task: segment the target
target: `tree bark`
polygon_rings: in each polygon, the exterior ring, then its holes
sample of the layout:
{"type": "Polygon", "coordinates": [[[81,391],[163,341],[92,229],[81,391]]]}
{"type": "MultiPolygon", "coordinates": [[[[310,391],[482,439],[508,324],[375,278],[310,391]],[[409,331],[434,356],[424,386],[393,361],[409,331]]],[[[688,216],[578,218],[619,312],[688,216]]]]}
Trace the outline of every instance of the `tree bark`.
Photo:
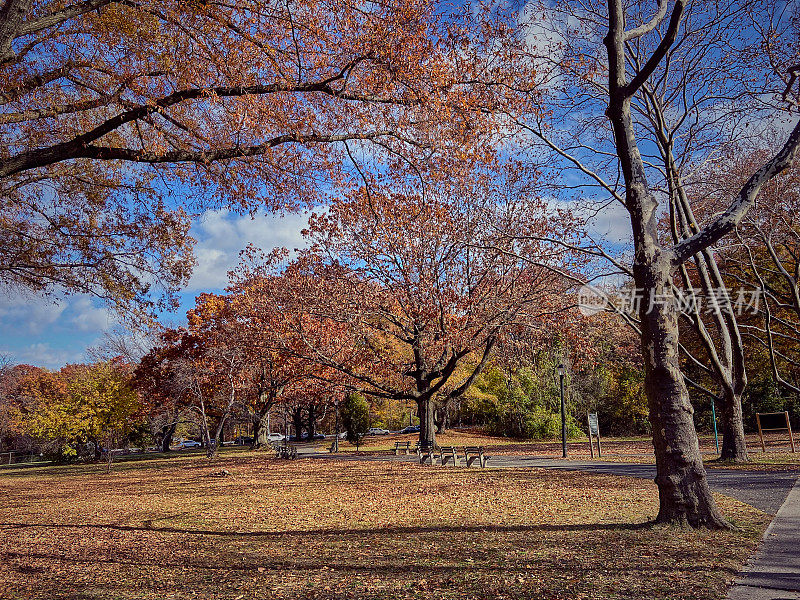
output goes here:
{"type": "Polygon", "coordinates": [[[173,422],[168,425],[162,427],[161,432],[160,449],[162,453],[170,452],[170,447],[177,424],[177,422],[173,422]]]}
{"type": "Polygon", "coordinates": [[[317,406],[313,403],[308,405],[307,410],[306,429],[308,433],[308,440],[313,441],[316,432],[315,427],[318,416],[317,406]]]}
{"type": "Polygon", "coordinates": [[[728,390],[726,390],[723,398],[720,422],[722,431],[722,446],[720,459],[737,463],[748,462],[748,456],[743,425],[741,395],[728,390]]]}
{"type": "Polygon", "coordinates": [[[224,428],[227,421],[227,415],[223,415],[225,416],[221,417],[215,434],[216,445],[215,446],[215,451],[218,451],[221,447],[224,440],[224,428]]]}
{"type": "Polygon", "coordinates": [[[659,489],[660,509],[656,521],[676,524],[717,528],[728,527],[718,510],[708,485],[693,420],[693,410],[680,368],[678,333],[678,308],[672,300],[672,281],[674,270],[688,258],[717,241],[711,237],[709,242],[688,253],[681,261],[677,260],[677,246],[666,251],[661,245],[658,232],[659,205],[648,184],[644,163],[637,144],[631,113],[631,98],[665,57],[677,34],[684,8],[684,1],[676,0],[668,28],[656,51],[630,82],[626,80],[625,38],[625,16],[622,0],[609,0],[609,31],[604,40],[609,55],[609,104],[606,113],[613,127],[614,141],[625,183],[625,205],[630,215],[634,248],[633,276],[638,293],[642,351],[645,368],[645,390],[648,400],[657,470],[655,481],[659,489]]]}
{"type": "Polygon", "coordinates": [[[294,430],[295,440],[300,441],[304,429],[303,408],[298,406],[292,409],[292,413],[291,417],[294,430]]]}
{"type": "Polygon", "coordinates": [[[253,441],[251,445],[251,449],[257,449],[269,445],[268,433],[268,415],[269,409],[253,414],[253,441]]]}
{"type": "Polygon", "coordinates": [[[427,393],[421,397],[417,399],[418,413],[420,421],[419,446],[423,448],[429,448],[434,446],[436,442],[436,431],[434,419],[434,410],[432,398],[427,393]]]}
{"type": "Polygon", "coordinates": [[[434,409],[434,422],[436,436],[444,433],[445,429],[445,414],[443,409],[441,406],[434,409]]]}
{"type": "Polygon", "coordinates": [[[653,440],[658,474],[655,480],[659,490],[660,508],[656,521],[695,527],[725,528],[729,526],[719,512],[708,485],[693,419],[693,410],[680,368],[679,357],[677,306],[671,302],[657,301],[671,296],[671,271],[666,257],[644,238],[644,244],[653,260],[634,264],[634,273],[637,286],[642,292],[640,315],[642,326],[642,352],[645,359],[645,388],[649,406],[649,415],[653,430],[653,440]]]}
{"type": "MultiPolygon", "coordinates": [[[[99,461],[102,457],[102,448],[100,442],[95,438],[90,438],[93,445],[94,460],[99,461]]],[[[111,450],[107,447],[106,451],[108,452],[111,450]]]]}

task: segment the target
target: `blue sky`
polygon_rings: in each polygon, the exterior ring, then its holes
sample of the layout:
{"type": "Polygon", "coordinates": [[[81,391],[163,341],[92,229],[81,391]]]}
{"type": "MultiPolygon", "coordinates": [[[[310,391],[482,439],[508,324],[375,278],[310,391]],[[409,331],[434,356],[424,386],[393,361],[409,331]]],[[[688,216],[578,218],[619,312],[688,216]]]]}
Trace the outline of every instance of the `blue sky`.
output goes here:
{"type": "MultiPolygon", "coordinates": [[[[48,299],[16,292],[1,291],[0,296],[0,354],[8,355],[14,363],[24,363],[56,369],[66,364],[87,361],[86,350],[101,343],[103,339],[103,332],[116,324],[114,315],[94,299],[85,295],[56,299],[48,299]]],[[[218,291],[226,286],[227,272],[237,263],[239,251],[251,242],[265,249],[280,246],[295,248],[303,244],[300,231],[306,224],[308,214],[297,214],[251,217],[227,213],[225,210],[207,211],[193,226],[191,234],[198,240],[196,251],[198,263],[191,281],[182,294],[181,310],[163,317],[165,322],[179,323],[185,321],[185,311],[193,305],[195,296],[204,291],[218,291]]]]}

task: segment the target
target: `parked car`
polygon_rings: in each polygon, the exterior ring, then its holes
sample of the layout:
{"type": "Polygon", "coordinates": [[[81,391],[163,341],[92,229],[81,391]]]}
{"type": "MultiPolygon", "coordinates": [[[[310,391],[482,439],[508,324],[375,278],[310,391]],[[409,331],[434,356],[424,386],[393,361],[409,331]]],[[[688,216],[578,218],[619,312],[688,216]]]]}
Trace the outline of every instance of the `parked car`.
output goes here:
{"type": "Polygon", "coordinates": [[[386,435],[390,433],[388,430],[380,428],[373,427],[368,430],[367,435],[386,435]]]}
{"type": "Polygon", "coordinates": [[[179,447],[184,449],[189,448],[199,448],[203,445],[201,443],[193,440],[184,440],[179,447]]]}
{"type": "MultiPolygon", "coordinates": [[[[299,438],[295,435],[290,436],[289,441],[309,441],[308,432],[303,432],[299,438]]],[[[324,439],[326,437],[320,433],[315,433],[313,439],[316,440],[324,439]]]]}
{"type": "Polygon", "coordinates": [[[278,442],[282,441],[286,438],[283,434],[274,432],[273,433],[269,433],[267,437],[269,442],[278,442]]]}
{"type": "Polygon", "coordinates": [[[247,436],[240,436],[234,439],[234,444],[237,445],[251,445],[253,442],[253,437],[247,436]]]}
{"type": "Polygon", "coordinates": [[[412,433],[416,433],[420,432],[420,426],[418,425],[410,425],[399,431],[399,433],[403,434],[412,433]]]}

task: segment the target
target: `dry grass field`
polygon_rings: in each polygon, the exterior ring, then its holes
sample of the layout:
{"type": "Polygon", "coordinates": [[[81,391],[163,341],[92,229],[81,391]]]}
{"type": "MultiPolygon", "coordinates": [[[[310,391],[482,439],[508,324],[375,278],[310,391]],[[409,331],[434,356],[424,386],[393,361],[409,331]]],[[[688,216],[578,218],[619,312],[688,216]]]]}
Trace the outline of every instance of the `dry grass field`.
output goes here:
{"type": "Polygon", "coordinates": [[[574,473],[531,470],[430,469],[411,464],[306,460],[280,461],[259,453],[227,454],[211,463],[201,457],[122,463],[107,475],[102,465],[6,469],[0,475],[0,598],[117,599],[260,599],[331,598],[510,599],[515,598],[724,599],[726,584],[755,547],[769,519],[765,514],[728,498],[718,497],[726,514],[741,528],[736,532],[685,531],[646,524],[656,515],[656,487],[648,481],[574,473]]]}

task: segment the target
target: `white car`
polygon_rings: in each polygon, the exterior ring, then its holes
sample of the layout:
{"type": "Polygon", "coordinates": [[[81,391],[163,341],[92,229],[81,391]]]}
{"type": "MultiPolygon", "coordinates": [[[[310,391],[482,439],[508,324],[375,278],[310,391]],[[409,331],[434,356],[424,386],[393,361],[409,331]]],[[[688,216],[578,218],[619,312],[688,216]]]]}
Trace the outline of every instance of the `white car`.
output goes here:
{"type": "Polygon", "coordinates": [[[286,438],[283,434],[279,433],[269,433],[267,437],[269,442],[278,442],[282,441],[286,438]]]}
{"type": "Polygon", "coordinates": [[[377,428],[373,427],[368,430],[367,435],[386,435],[390,433],[387,429],[377,428]]]}
{"type": "Polygon", "coordinates": [[[184,440],[180,446],[180,448],[199,448],[203,445],[202,444],[196,441],[192,440],[184,440]]]}

